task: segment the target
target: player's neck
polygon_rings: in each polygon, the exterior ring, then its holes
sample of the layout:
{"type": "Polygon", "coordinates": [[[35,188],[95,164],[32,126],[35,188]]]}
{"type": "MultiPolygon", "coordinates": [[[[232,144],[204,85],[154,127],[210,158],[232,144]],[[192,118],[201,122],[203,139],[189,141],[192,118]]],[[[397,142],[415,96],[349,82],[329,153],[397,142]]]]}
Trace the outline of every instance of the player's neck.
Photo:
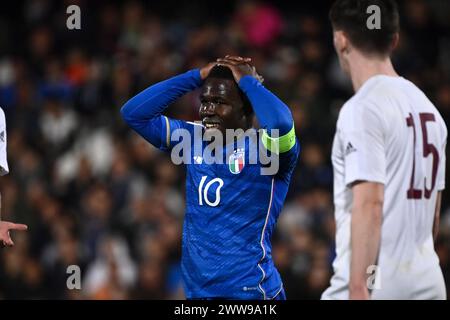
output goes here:
{"type": "Polygon", "coordinates": [[[363,84],[372,77],[378,75],[385,75],[394,77],[398,77],[389,57],[384,58],[370,58],[363,55],[355,52],[355,54],[351,57],[349,65],[349,69],[352,82],[355,93],[360,89],[363,84]]]}

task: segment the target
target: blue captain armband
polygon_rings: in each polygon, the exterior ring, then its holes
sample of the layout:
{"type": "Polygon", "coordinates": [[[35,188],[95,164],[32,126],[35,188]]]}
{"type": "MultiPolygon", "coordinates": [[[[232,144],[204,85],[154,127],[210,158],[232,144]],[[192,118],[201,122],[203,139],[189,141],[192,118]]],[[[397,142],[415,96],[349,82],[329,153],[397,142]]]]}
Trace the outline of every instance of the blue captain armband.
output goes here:
{"type": "Polygon", "coordinates": [[[262,140],[264,147],[268,150],[277,154],[287,152],[292,149],[295,145],[296,141],[295,129],[293,124],[291,131],[282,136],[277,138],[273,137],[273,138],[268,135],[266,130],[263,131],[262,140]]]}

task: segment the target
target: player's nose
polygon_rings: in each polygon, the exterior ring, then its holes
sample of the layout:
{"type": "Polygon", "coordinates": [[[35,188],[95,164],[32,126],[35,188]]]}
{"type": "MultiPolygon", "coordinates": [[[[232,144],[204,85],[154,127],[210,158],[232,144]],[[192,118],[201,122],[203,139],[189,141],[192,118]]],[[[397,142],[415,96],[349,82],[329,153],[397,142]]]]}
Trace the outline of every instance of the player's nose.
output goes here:
{"type": "Polygon", "coordinates": [[[215,114],[216,109],[216,105],[214,103],[210,102],[206,102],[202,104],[201,107],[200,111],[202,115],[206,116],[210,116],[215,114]]]}

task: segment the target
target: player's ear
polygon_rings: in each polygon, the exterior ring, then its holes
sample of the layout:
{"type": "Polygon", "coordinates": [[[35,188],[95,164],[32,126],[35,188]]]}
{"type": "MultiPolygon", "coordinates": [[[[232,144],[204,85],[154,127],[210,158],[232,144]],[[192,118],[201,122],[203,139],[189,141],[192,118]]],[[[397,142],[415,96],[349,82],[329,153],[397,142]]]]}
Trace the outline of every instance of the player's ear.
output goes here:
{"type": "Polygon", "coordinates": [[[395,34],[392,42],[392,46],[391,51],[395,50],[397,47],[398,46],[400,37],[398,32],[396,33],[395,34]]]}
{"type": "Polygon", "coordinates": [[[334,44],[337,51],[342,54],[347,53],[348,53],[349,47],[349,43],[348,38],[344,32],[340,30],[335,30],[334,33],[334,44]]]}

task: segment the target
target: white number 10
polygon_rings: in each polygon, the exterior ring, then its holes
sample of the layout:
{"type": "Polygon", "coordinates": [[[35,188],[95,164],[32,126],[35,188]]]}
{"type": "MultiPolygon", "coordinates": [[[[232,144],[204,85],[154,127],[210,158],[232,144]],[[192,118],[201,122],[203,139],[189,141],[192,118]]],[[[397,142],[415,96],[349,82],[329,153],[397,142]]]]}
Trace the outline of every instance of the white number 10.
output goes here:
{"type": "Polygon", "coordinates": [[[198,190],[199,200],[199,205],[203,206],[203,200],[204,200],[206,204],[212,207],[216,207],[220,202],[221,198],[220,197],[220,190],[224,183],[222,179],[218,178],[215,178],[210,181],[206,184],[204,189],[203,190],[203,186],[207,178],[207,176],[203,176],[201,179],[198,190]],[[216,182],[219,184],[215,192],[215,198],[214,202],[211,202],[208,198],[208,191],[211,186],[216,182]]]}

